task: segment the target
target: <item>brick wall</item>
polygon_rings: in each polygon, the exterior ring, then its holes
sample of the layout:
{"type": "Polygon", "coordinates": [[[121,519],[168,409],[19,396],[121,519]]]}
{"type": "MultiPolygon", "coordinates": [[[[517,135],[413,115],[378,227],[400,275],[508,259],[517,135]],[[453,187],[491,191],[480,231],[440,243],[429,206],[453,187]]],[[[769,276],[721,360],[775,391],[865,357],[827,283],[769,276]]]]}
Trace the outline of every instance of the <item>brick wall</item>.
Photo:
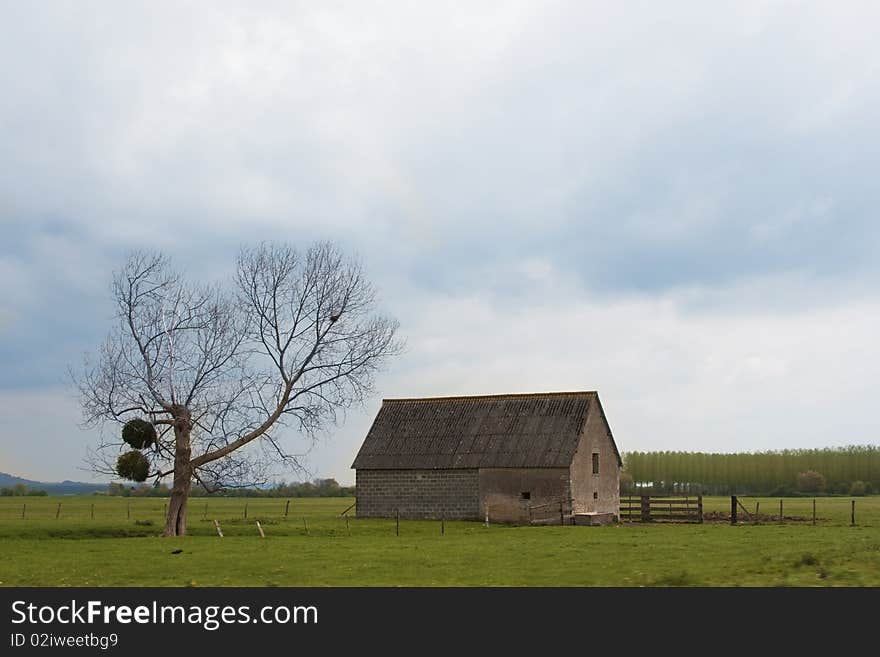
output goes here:
{"type": "Polygon", "coordinates": [[[475,519],[480,517],[479,480],[478,470],[368,470],[358,469],[356,473],[357,517],[393,517],[398,509],[402,518],[450,518],[475,519]]]}

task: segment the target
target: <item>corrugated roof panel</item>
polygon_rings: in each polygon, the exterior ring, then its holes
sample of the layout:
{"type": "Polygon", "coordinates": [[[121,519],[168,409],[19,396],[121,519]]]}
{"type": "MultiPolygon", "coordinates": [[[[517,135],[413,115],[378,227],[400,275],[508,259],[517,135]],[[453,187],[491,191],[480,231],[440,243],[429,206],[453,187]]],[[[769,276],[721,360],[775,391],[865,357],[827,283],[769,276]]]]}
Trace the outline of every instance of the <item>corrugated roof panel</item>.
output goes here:
{"type": "Polygon", "coordinates": [[[593,392],[574,392],[499,396],[385,400],[352,466],[367,469],[509,467],[556,467],[567,465],[573,455],[592,400],[597,394],[593,392]]]}

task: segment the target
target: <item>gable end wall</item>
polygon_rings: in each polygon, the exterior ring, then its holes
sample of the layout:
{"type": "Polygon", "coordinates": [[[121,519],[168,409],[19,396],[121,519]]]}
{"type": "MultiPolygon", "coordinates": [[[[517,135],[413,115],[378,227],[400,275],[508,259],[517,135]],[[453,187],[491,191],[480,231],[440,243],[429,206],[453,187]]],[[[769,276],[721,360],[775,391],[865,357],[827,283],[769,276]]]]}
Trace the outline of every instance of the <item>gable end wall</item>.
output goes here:
{"type": "Polygon", "coordinates": [[[597,405],[593,405],[588,414],[584,429],[570,468],[572,499],[574,513],[587,513],[591,512],[612,513],[619,519],[619,463],[610,435],[610,431],[597,405]],[[592,453],[599,453],[599,475],[592,474],[592,453]],[[595,492],[598,499],[592,498],[595,492]]]}

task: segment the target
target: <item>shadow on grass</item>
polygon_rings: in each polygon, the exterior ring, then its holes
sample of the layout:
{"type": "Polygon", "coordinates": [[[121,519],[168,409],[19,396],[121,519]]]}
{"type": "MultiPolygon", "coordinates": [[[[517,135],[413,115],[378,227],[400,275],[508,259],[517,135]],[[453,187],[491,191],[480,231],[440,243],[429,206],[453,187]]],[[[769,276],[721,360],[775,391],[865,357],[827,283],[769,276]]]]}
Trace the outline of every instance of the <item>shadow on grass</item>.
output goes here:
{"type": "Polygon", "coordinates": [[[661,576],[648,583],[648,586],[665,587],[689,587],[702,586],[702,583],[688,571],[682,570],[682,571],[661,576]]]}

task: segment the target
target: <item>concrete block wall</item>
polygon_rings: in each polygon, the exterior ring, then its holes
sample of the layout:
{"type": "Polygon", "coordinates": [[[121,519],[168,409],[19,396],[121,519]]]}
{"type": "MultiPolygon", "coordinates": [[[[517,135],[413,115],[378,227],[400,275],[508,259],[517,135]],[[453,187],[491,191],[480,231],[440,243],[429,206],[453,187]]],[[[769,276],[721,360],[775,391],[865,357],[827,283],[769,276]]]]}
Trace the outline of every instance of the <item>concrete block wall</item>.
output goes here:
{"type": "Polygon", "coordinates": [[[356,473],[357,517],[394,517],[398,510],[402,518],[426,518],[473,519],[480,518],[479,490],[479,475],[477,469],[427,470],[370,470],[358,469],[356,473]]]}

